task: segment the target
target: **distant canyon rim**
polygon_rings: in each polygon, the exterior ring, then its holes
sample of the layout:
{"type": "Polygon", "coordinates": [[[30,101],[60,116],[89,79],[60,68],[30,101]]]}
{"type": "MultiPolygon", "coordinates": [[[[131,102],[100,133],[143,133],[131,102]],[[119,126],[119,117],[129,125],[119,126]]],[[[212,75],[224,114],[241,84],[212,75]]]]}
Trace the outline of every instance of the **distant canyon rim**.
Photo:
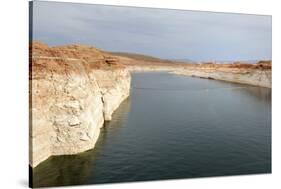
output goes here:
{"type": "Polygon", "coordinates": [[[166,71],[174,74],[233,82],[257,86],[262,87],[271,88],[272,84],[271,72],[272,72],[271,60],[260,60],[253,64],[239,62],[235,62],[231,64],[218,64],[210,62],[199,64],[170,61],[161,59],[127,54],[106,52],[93,47],[81,45],[70,45],[50,47],[40,42],[32,42],[30,45],[30,73],[29,77],[30,89],[30,130],[29,135],[30,149],[29,153],[30,157],[29,164],[33,168],[52,156],[77,154],[93,148],[99,136],[101,127],[103,127],[105,121],[110,121],[113,113],[124,100],[130,95],[131,77],[131,72],[166,71]]]}

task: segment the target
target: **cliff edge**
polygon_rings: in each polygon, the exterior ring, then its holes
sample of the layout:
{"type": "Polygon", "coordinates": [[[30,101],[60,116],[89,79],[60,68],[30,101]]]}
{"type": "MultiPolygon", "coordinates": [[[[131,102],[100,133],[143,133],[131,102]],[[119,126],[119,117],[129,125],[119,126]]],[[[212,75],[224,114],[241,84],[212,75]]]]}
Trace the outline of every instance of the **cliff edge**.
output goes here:
{"type": "Polygon", "coordinates": [[[97,49],[92,47],[77,45],[71,45],[56,47],[50,47],[39,42],[34,42],[30,44],[30,110],[30,134],[29,138],[30,144],[30,164],[33,168],[52,155],[62,155],[79,153],[93,148],[96,142],[103,124],[105,120],[110,120],[112,114],[122,101],[129,96],[131,78],[129,73],[125,67],[119,63],[119,60],[115,58],[103,53],[97,49]]]}

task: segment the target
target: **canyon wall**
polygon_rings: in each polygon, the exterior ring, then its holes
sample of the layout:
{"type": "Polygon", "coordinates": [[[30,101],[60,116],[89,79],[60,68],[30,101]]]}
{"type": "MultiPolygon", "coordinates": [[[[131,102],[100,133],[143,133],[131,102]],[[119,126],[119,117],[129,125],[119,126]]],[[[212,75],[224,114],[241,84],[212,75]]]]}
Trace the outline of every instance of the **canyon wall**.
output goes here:
{"type": "Polygon", "coordinates": [[[31,46],[30,69],[30,134],[29,138],[30,144],[30,164],[33,168],[52,155],[62,155],[79,153],[93,148],[98,138],[102,126],[105,120],[110,120],[111,116],[114,111],[124,99],[128,97],[130,88],[130,75],[126,68],[121,65],[110,57],[104,56],[101,52],[94,48],[90,47],[73,45],[69,46],[51,48],[43,44],[34,42],[31,46]]]}
{"type": "Polygon", "coordinates": [[[114,111],[117,109],[121,102],[129,96],[131,79],[130,72],[155,71],[166,71],[183,75],[241,83],[271,88],[271,61],[261,61],[255,64],[243,64],[239,63],[233,64],[190,64],[167,61],[160,62],[159,60],[155,61],[142,60],[113,55],[109,53],[103,52],[93,47],[74,45],[51,47],[38,42],[33,42],[30,46],[30,112],[30,134],[29,138],[30,146],[30,166],[35,167],[42,162],[51,156],[56,155],[76,154],[94,148],[104,121],[109,121],[114,111]]]}

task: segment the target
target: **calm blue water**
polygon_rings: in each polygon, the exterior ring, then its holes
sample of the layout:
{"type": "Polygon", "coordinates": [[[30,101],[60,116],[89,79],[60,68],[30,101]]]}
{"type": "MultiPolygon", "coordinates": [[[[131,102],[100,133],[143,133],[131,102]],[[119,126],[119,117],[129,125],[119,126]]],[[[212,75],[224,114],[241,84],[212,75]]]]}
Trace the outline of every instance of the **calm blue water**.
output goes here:
{"type": "Polygon", "coordinates": [[[34,186],[52,186],[137,181],[215,176],[246,174],[271,173],[271,90],[269,89],[225,82],[174,75],[166,73],[139,73],[133,75],[132,82],[131,96],[121,104],[120,108],[114,113],[112,121],[106,123],[97,142],[95,149],[77,155],[53,157],[44,162],[34,169],[34,186]]]}

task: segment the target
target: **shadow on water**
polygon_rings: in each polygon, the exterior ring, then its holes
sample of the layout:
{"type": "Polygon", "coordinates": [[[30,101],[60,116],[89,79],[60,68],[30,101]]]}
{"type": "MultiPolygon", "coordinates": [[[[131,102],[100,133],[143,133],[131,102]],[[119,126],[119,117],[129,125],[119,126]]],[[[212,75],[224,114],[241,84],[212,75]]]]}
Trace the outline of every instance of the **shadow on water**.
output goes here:
{"type": "Polygon", "coordinates": [[[36,187],[59,186],[63,185],[84,184],[86,177],[90,174],[91,170],[91,165],[94,161],[95,153],[94,151],[88,151],[77,155],[70,156],[66,156],[52,157],[47,160],[41,164],[33,170],[33,186],[36,187]]]}
{"type": "Polygon", "coordinates": [[[108,140],[107,130],[110,129],[114,131],[110,133],[112,134],[118,132],[118,125],[123,125],[122,122],[125,119],[121,119],[123,115],[125,115],[129,112],[130,106],[130,98],[128,98],[122,102],[119,107],[114,113],[113,120],[109,122],[105,122],[100,134],[99,138],[95,146],[95,148],[79,154],[73,155],[54,156],[43,162],[33,169],[33,187],[45,187],[56,186],[79,185],[86,184],[88,179],[91,174],[95,174],[92,171],[95,164],[95,160],[101,149],[105,144],[108,140]],[[112,125],[116,126],[113,128],[108,128],[112,126],[112,125]]]}

